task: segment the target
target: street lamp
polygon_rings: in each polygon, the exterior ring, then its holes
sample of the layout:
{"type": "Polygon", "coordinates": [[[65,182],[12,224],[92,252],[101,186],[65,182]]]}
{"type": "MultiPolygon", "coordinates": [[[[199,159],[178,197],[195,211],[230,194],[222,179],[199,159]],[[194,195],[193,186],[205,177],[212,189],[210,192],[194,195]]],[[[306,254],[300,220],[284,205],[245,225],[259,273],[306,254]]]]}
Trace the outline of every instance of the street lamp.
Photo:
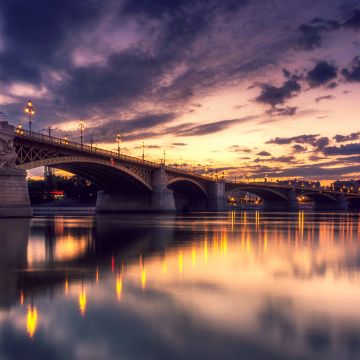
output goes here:
{"type": "Polygon", "coordinates": [[[163,163],[165,167],[166,157],[166,151],[164,148],[163,153],[163,163]]]}
{"type": "Polygon", "coordinates": [[[83,121],[80,121],[79,125],[80,133],[80,139],[81,147],[83,147],[83,132],[85,128],[85,125],[83,121]]]}
{"type": "Polygon", "coordinates": [[[144,163],[145,155],[145,150],[144,141],[142,141],[142,160],[144,163]]]}
{"type": "Polygon", "coordinates": [[[29,100],[24,110],[29,116],[29,130],[31,134],[32,128],[32,117],[35,113],[35,110],[31,101],[32,100],[29,100]]]}
{"type": "Polygon", "coordinates": [[[121,143],[120,133],[117,133],[116,137],[117,145],[118,156],[120,157],[120,141],[121,143]]]}
{"type": "Polygon", "coordinates": [[[24,132],[21,124],[20,123],[16,129],[16,133],[22,135],[24,134],[24,132]]]}

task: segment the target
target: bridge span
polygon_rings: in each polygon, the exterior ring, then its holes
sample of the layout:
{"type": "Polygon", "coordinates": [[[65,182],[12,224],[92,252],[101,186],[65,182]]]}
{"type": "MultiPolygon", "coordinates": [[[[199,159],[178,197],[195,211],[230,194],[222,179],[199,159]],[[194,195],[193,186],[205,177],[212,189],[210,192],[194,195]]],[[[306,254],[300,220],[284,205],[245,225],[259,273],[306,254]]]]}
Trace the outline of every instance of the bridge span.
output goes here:
{"type": "Polygon", "coordinates": [[[349,204],[354,206],[360,204],[360,194],[350,194],[319,188],[308,188],[268,183],[227,182],[223,179],[216,179],[183,169],[170,166],[82,144],[13,127],[6,122],[0,122],[0,217],[13,216],[32,216],[26,181],[26,170],[43,166],[47,166],[67,171],[81,176],[97,184],[102,190],[98,192],[96,208],[98,212],[141,212],[184,211],[226,211],[226,199],[229,193],[240,190],[250,192],[262,197],[265,209],[278,210],[297,210],[297,196],[303,195],[313,199],[315,209],[347,210],[349,204]]]}
{"type": "Polygon", "coordinates": [[[313,201],[313,210],[344,210],[360,208],[360,192],[348,192],[331,190],[325,187],[317,186],[307,186],[300,184],[283,184],[264,182],[226,182],[225,187],[226,194],[232,194],[238,191],[244,191],[252,193],[260,197],[263,202],[263,210],[279,210],[290,211],[299,209],[298,197],[305,196],[313,201]]]}

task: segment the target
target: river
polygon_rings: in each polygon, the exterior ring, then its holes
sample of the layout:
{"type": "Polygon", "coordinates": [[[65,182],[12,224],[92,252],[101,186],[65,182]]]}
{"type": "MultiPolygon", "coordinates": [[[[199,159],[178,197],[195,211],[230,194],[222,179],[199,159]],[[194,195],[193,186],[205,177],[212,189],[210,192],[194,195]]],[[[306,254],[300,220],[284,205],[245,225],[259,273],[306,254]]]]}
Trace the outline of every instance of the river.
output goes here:
{"type": "Polygon", "coordinates": [[[358,213],[317,213],[300,211],[295,213],[266,213],[259,211],[242,211],[215,214],[203,213],[187,215],[100,215],[39,216],[32,219],[0,219],[0,359],[217,359],[360,359],[360,219],[358,213]]]}

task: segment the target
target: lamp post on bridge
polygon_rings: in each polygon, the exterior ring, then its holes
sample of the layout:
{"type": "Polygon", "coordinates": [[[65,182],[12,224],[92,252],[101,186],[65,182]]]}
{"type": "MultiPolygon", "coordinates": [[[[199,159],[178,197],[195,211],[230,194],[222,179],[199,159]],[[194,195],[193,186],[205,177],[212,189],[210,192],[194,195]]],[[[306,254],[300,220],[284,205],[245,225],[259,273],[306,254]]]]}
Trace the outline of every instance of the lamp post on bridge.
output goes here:
{"type": "Polygon", "coordinates": [[[80,133],[80,139],[81,147],[83,147],[83,134],[85,127],[85,125],[83,121],[80,121],[79,125],[80,133]]]}
{"type": "Polygon", "coordinates": [[[142,141],[142,159],[143,163],[145,159],[145,150],[144,141],[142,141]]]}
{"type": "Polygon", "coordinates": [[[118,157],[120,157],[120,145],[121,139],[119,131],[116,136],[117,147],[118,157]]]}
{"type": "Polygon", "coordinates": [[[165,167],[166,159],[166,151],[164,148],[163,153],[163,163],[165,167]]]}
{"type": "Polygon", "coordinates": [[[24,110],[24,112],[28,114],[29,116],[29,130],[31,134],[32,128],[32,117],[35,113],[35,109],[33,105],[31,100],[29,100],[24,110]]]}

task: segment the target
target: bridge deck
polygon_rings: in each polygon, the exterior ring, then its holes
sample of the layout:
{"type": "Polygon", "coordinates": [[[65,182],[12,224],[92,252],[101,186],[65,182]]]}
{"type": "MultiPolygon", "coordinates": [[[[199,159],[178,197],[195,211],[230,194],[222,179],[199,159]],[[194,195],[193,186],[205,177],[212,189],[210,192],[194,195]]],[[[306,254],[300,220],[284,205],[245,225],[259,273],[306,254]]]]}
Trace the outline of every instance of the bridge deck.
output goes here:
{"type": "Polygon", "coordinates": [[[176,174],[200,179],[208,181],[215,181],[211,177],[188,170],[177,167],[164,165],[164,164],[151,161],[123,154],[93,146],[83,144],[65,139],[55,137],[35,132],[31,132],[23,129],[15,128],[15,143],[22,143],[26,140],[35,143],[40,143],[44,145],[48,145],[62,149],[76,152],[78,154],[106,158],[110,161],[121,161],[136,165],[153,169],[158,169],[162,166],[164,166],[166,171],[176,174]]]}

